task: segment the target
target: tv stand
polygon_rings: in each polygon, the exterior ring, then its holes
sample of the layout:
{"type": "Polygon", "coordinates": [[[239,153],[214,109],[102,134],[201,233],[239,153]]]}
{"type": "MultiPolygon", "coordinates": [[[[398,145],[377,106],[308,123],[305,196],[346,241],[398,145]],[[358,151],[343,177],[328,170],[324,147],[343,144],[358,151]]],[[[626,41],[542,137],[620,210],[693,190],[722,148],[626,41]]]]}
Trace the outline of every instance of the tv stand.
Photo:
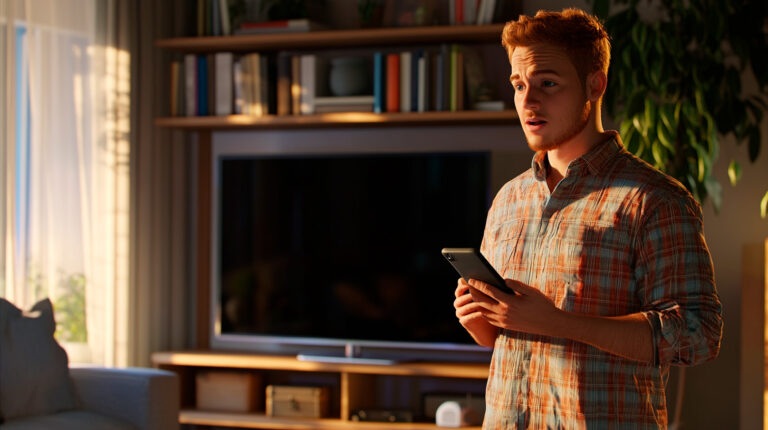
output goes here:
{"type": "MultiPolygon", "coordinates": [[[[293,356],[262,355],[253,353],[216,351],[207,350],[158,352],[151,355],[154,366],[179,373],[182,404],[179,420],[182,424],[239,428],[272,429],[375,430],[427,430],[438,429],[433,419],[423,419],[416,423],[358,422],[352,420],[352,414],[357,410],[408,409],[417,416],[422,416],[424,395],[430,393],[453,393],[460,396],[468,394],[479,397],[483,394],[488,375],[488,363],[410,362],[385,365],[351,361],[343,362],[302,361],[293,356]],[[319,419],[278,417],[266,416],[263,402],[255,410],[246,412],[229,412],[202,410],[195,408],[195,384],[197,371],[213,371],[255,374],[263,381],[260,391],[270,384],[315,385],[319,383],[330,387],[331,416],[319,419]]],[[[337,357],[346,360],[356,360],[360,357],[337,357]]]]}

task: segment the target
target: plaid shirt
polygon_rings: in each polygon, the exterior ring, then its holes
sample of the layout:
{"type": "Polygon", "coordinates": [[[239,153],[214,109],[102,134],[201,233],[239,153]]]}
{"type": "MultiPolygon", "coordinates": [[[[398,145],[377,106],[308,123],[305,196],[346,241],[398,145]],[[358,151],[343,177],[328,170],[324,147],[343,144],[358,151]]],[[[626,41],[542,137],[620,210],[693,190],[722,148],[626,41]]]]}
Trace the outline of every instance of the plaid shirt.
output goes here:
{"type": "Polygon", "coordinates": [[[715,289],[711,259],[702,232],[701,208],[680,183],[663,174],[625,150],[617,133],[612,138],[599,144],[582,157],[570,163],[565,177],[550,194],[545,178],[549,167],[545,151],[535,154],[531,169],[506,184],[498,193],[489,212],[482,247],[482,252],[503,277],[517,280],[539,289],[561,309],[580,314],[615,316],[643,312],[652,328],[656,363],[644,363],[622,358],[579,342],[504,330],[497,336],[487,388],[484,429],[629,429],[666,428],[665,386],[670,364],[691,365],[714,359],[718,353],[722,331],[721,306],[715,289]]]}

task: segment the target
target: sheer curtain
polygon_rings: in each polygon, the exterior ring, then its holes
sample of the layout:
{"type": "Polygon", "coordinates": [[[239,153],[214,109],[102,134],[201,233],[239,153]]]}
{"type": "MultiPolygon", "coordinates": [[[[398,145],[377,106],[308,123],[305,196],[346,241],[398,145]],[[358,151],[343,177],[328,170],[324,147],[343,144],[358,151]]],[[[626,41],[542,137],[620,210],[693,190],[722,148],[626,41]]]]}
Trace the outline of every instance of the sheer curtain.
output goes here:
{"type": "Polygon", "coordinates": [[[20,307],[27,308],[41,298],[50,297],[54,304],[57,322],[57,338],[67,349],[71,360],[112,365],[126,362],[128,284],[129,166],[130,58],[127,51],[117,48],[115,3],[107,0],[0,0],[0,22],[2,26],[1,64],[3,73],[3,103],[0,118],[3,127],[0,155],[3,194],[0,204],[3,278],[0,294],[20,307]]]}

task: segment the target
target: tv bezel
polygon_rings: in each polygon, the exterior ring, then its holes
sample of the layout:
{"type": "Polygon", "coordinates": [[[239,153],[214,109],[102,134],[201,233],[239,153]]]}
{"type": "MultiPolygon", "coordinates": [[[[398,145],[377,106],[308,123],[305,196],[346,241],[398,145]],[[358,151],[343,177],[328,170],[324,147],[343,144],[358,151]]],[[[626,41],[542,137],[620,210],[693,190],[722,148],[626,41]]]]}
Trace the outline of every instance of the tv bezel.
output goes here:
{"type": "MultiPolygon", "coordinates": [[[[220,251],[218,224],[220,215],[220,161],[225,157],[280,156],[310,156],[418,153],[491,152],[496,149],[509,150],[508,146],[495,146],[493,141],[483,143],[464,138],[451,142],[438,142],[427,139],[416,139],[419,143],[415,145],[411,139],[351,139],[327,137],[319,142],[307,131],[293,131],[294,138],[283,141],[267,138],[265,143],[255,143],[246,139],[213,139],[211,147],[212,178],[211,189],[211,205],[210,306],[210,348],[222,350],[238,350],[280,355],[312,354],[321,355],[341,355],[350,350],[361,351],[362,356],[389,357],[409,359],[466,360],[486,360],[491,349],[477,345],[445,342],[392,341],[251,334],[230,334],[221,332],[220,284],[218,279],[220,251]],[[301,134],[307,134],[306,138],[301,138],[301,134]]],[[[337,132],[332,134],[354,134],[355,130],[337,132]]]]}

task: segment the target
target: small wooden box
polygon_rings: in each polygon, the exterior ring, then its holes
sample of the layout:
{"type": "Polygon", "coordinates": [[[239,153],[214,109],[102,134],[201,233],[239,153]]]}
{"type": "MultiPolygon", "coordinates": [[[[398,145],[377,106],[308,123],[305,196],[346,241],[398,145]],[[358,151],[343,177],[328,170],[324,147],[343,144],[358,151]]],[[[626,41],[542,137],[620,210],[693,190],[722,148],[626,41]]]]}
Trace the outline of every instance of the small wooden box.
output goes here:
{"type": "Polygon", "coordinates": [[[327,417],[329,413],[329,391],[328,387],[313,387],[291,386],[270,385],[266,387],[266,412],[268,416],[281,417],[297,417],[318,418],[327,417]]]}
{"type": "Polygon", "coordinates": [[[240,412],[250,412],[256,410],[257,406],[263,401],[261,397],[261,378],[259,374],[240,372],[225,372],[201,371],[196,374],[196,403],[197,409],[204,410],[240,412]]]}

